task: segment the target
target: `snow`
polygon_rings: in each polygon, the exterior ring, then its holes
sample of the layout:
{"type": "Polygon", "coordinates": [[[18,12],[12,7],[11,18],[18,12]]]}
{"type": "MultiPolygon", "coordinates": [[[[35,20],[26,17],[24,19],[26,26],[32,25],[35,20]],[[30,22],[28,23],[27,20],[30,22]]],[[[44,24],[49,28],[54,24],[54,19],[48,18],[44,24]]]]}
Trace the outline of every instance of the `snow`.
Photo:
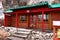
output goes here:
{"type": "Polygon", "coordinates": [[[31,0],[29,1],[28,1],[27,5],[36,4],[42,1],[46,1],[50,4],[52,4],[54,0],[31,0]]]}
{"type": "Polygon", "coordinates": [[[0,3],[0,19],[3,19],[4,17],[3,12],[3,8],[1,0],[0,3]]]}

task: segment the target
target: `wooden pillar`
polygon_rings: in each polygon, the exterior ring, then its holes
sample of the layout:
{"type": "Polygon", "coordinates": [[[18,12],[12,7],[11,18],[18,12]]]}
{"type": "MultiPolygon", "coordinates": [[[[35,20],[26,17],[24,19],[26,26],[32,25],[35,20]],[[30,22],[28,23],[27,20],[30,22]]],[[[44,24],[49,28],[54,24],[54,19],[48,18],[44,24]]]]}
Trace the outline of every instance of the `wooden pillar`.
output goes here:
{"type": "Polygon", "coordinates": [[[4,13],[4,26],[6,26],[6,15],[4,13]]]}
{"type": "Polygon", "coordinates": [[[51,31],[52,27],[52,18],[51,13],[50,11],[49,18],[49,28],[51,31]]]}
{"type": "Polygon", "coordinates": [[[42,32],[44,32],[44,11],[42,11],[42,32]]]}
{"type": "Polygon", "coordinates": [[[30,15],[28,13],[28,29],[30,26],[30,15]]]}
{"type": "Polygon", "coordinates": [[[54,25],[53,30],[53,40],[54,40],[54,39],[56,35],[56,29],[54,25]]]}
{"type": "Polygon", "coordinates": [[[36,15],[36,28],[38,28],[38,15],[36,15]]]}
{"type": "Polygon", "coordinates": [[[16,12],[16,24],[15,22],[16,26],[14,27],[18,28],[18,14],[16,12]]]}

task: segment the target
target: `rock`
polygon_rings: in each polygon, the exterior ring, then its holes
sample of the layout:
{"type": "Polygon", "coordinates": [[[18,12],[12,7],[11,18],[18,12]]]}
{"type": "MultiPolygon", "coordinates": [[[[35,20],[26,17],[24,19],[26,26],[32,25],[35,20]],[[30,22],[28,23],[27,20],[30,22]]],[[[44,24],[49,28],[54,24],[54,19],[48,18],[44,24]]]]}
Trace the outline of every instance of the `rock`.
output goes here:
{"type": "Polygon", "coordinates": [[[7,38],[8,36],[8,32],[4,31],[5,30],[0,30],[0,38],[4,39],[3,40],[7,38]]]}

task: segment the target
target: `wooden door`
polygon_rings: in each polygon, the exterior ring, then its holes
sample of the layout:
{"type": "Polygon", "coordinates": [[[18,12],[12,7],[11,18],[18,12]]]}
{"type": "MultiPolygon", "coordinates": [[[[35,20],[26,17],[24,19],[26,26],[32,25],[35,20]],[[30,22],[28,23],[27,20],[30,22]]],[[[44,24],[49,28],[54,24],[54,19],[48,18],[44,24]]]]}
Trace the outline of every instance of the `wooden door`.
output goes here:
{"type": "Polygon", "coordinates": [[[36,15],[30,15],[30,22],[29,20],[30,24],[30,28],[36,28],[36,15]]]}

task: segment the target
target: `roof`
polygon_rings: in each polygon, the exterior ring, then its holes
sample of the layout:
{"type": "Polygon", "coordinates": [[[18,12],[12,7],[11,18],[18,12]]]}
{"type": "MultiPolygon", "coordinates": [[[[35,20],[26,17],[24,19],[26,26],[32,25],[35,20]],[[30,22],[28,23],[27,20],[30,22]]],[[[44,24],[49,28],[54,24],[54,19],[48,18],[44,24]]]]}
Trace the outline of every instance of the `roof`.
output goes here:
{"type": "Polygon", "coordinates": [[[36,7],[47,5],[48,5],[48,2],[41,2],[37,4],[35,4],[24,6],[19,6],[15,8],[9,8],[10,10],[19,9],[25,9],[29,8],[36,7]]]}
{"type": "Polygon", "coordinates": [[[60,8],[60,3],[56,4],[49,5],[49,8],[60,8]]]}
{"type": "Polygon", "coordinates": [[[37,4],[35,4],[24,6],[19,6],[15,8],[11,8],[7,9],[6,13],[7,12],[13,12],[13,10],[18,9],[27,9],[35,7],[39,7],[47,5],[49,9],[50,8],[56,8],[60,7],[60,3],[56,4],[51,4],[51,6],[48,2],[44,1],[46,2],[41,2],[37,4]]]}

